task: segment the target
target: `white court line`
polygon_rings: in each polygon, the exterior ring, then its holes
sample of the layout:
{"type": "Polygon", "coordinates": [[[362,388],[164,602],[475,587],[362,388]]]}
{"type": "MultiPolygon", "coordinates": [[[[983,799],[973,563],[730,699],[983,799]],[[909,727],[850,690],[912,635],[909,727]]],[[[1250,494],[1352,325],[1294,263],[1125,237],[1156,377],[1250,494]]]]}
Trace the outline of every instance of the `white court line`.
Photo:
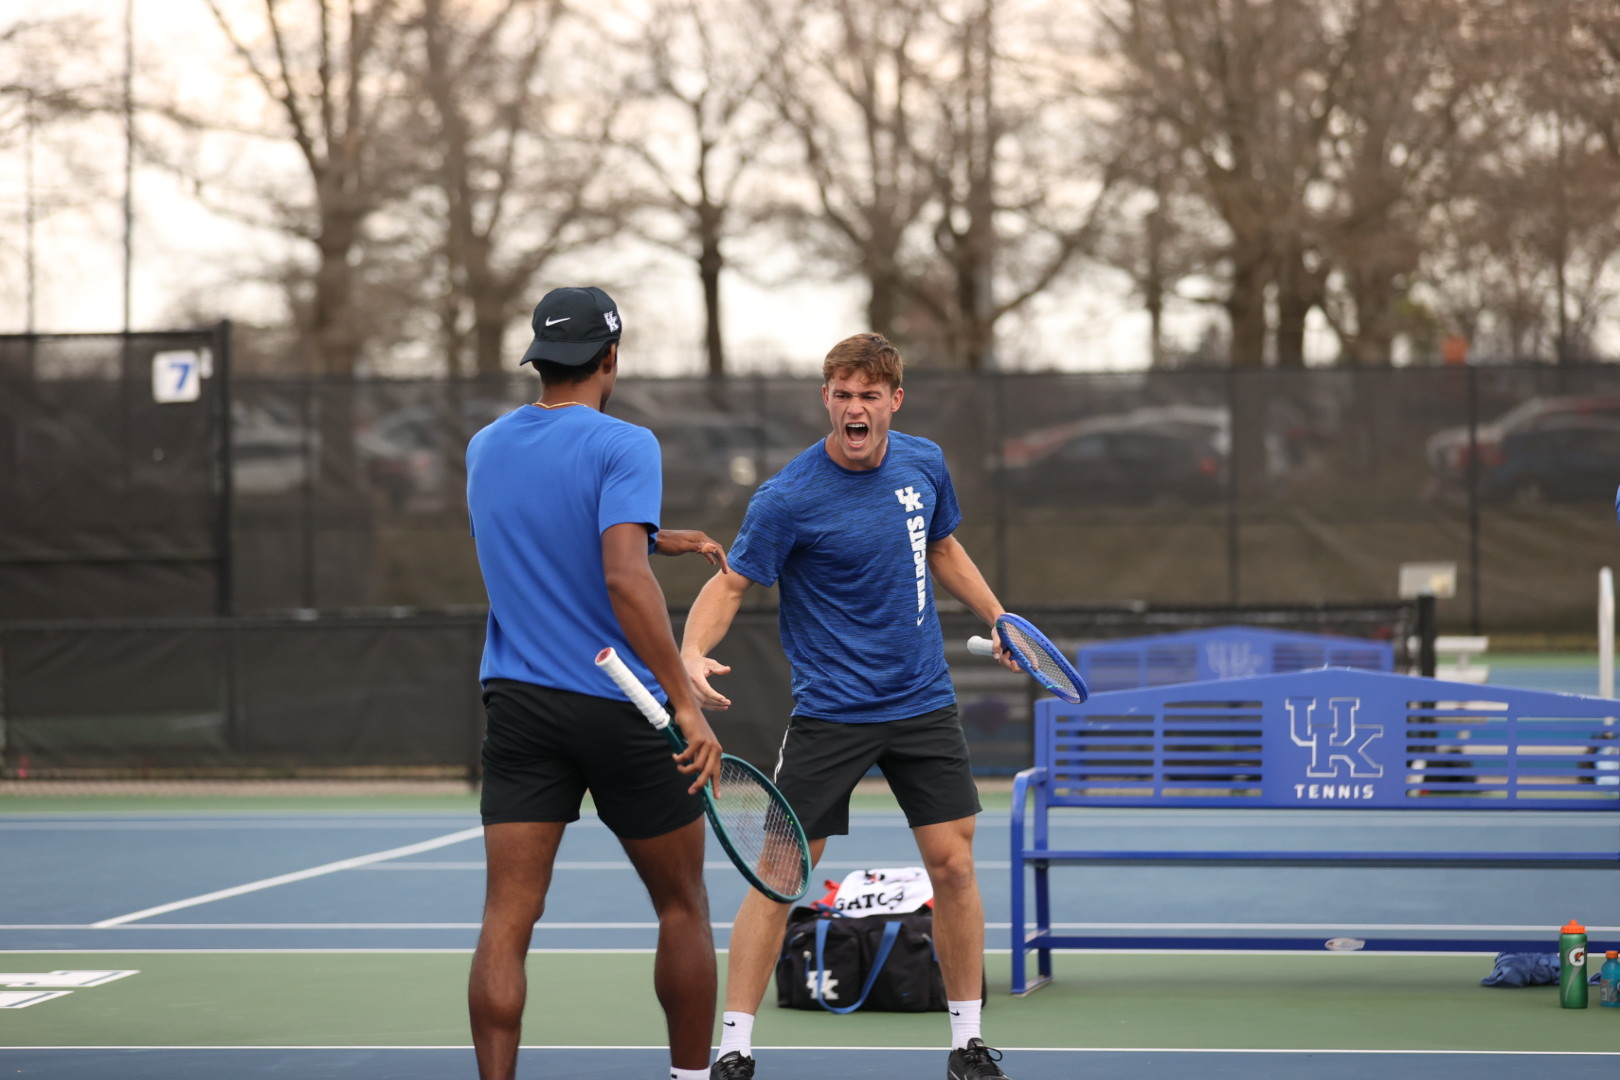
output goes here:
{"type": "MultiPolygon", "coordinates": [[[[486,870],[487,864],[483,861],[413,861],[372,865],[359,868],[370,871],[455,871],[486,870]]],[[[559,860],[554,863],[554,870],[599,870],[632,871],[634,866],[627,861],[571,861],[559,860]]],[[[817,864],[817,870],[853,869],[866,869],[878,864],[869,861],[861,862],[827,860],[817,864]]],[[[977,861],[975,865],[981,870],[1009,870],[1011,865],[1009,861],[977,861]]],[[[729,861],[708,861],[704,863],[704,870],[732,870],[735,865],[729,861]]]]}
{"type": "MultiPolygon", "coordinates": [[[[1034,1046],[1007,1046],[997,1048],[1009,1053],[1228,1054],[1307,1055],[1318,1054],[1351,1055],[1404,1055],[1494,1057],[1620,1057],[1620,1051],[1496,1050],[1461,1049],[1240,1048],[1138,1047],[1094,1046],[1070,1047],[1034,1046]]],[[[471,1044],[399,1045],[380,1044],[322,1045],[142,1045],[87,1045],[79,1046],[41,1045],[0,1047],[0,1055],[9,1050],[46,1051],[182,1051],[197,1050],[220,1051],[471,1051],[471,1044]]],[[[923,1046],[880,1046],[833,1048],[823,1045],[780,1045],[755,1043],[755,1049],[778,1051],[810,1051],[829,1054],[844,1052],[866,1053],[874,1050],[937,1053],[940,1048],[935,1044],[923,1046]]],[[[641,1051],[668,1052],[666,1045],[581,1045],[521,1044],[522,1050],[609,1051],[641,1051]]]]}
{"type": "MultiPolygon", "coordinates": [[[[0,956],[31,955],[92,955],[97,956],[188,955],[222,955],[245,954],[280,955],[342,955],[353,954],[376,955],[471,955],[475,950],[471,946],[450,948],[327,948],[305,947],[279,948],[210,948],[40,949],[0,950],[0,956]]],[[[530,956],[542,954],[583,955],[612,954],[655,955],[657,950],[650,948],[546,948],[534,947],[527,952],[530,956]]],[[[727,950],[717,949],[716,954],[724,954],[727,950]]]]}
{"type": "Polygon", "coordinates": [[[445,827],[468,819],[469,815],[458,815],[453,818],[376,820],[372,819],[319,819],[307,820],[280,818],[205,819],[170,818],[166,819],[93,819],[9,821],[0,813],[0,832],[23,831],[164,831],[307,830],[321,831],[344,830],[394,830],[445,827]]]}
{"type": "MultiPolygon", "coordinates": [[[[1385,924],[1345,922],[1332,924],[1187,922],[1183,923],[1078,922],[1053,922],[1053,930],[1122,930],[1126,931],[1241,930],[1333,932],[1356,931],[1389,932],[1393,931],[1474,933],[1487,932],[1546,934],[1546,926],[1537,924],[1385,924]]],[[[477,930],[480,922],[347,923],[326,922],[266,923],[169,923],[134,925],[80,924],[0,924],[0,930],[68,930],[113,929],[149,931],[258,930],[477,930]]],[[[657,922],[566,922],[543,919],[535,925],[537,930],[657,930],[657,922]]],[[[1589,924],[1587,933],[1620,933],[1620,925],[1612,926],[1589,924]]],[[[1010,931],[1011,922],[985,922],[985,931],[1010,931]]],[[[731,930],[732,922],[710,922],[712,929],[731,930]]],[[[1366,954],[1397,955],[1387,950],[1368,950],[1366,954]]]]}
{"type": "Polygon", "coordinates": [[[149,917],[332,873],[448,846],[482,836],[483,829],[481,825],[430,840],[331,863],[152,907],[90,924],[92,928],[100,929],[117,927],[149,917]]]}

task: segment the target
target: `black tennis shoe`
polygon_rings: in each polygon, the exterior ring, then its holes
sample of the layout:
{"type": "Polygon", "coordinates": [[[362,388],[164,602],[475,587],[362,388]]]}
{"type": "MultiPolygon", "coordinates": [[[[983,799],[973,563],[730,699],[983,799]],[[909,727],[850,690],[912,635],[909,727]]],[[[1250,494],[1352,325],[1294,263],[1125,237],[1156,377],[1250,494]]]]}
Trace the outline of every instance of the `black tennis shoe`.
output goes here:
{"type": "Polygon", "coordinates": [[[755,1059],[751,1056],[746,1056],[738,1051],[732,1051],[718,1058],[712,1065],[710,1071],[710,1080],[752,1080],[755,1068],[755,1059]]]}
{"type": "Polygon", "coordinates": [[[970,1038],[966,1048],[952,1049],[948,1062],[947,1080],[1010,1080],[996,1063],[1002,1058],[1001,1052],[987,1046],[981,1038],[970,1038]]]}

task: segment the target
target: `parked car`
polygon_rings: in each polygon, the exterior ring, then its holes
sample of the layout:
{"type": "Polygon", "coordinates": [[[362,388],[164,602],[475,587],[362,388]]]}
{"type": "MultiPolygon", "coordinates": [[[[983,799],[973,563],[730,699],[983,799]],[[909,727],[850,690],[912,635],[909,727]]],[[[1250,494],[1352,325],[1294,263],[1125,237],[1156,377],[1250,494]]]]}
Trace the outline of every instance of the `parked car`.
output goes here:
{"type": "Polygon", "coordinates": [[[1468,490],[1470,467],[1477,467],[1481,498],[1529,502],[1550,500],[1611,499],[1616,481],[1620,479],[1620,461],[1610,449],[1612,431],[1620,424],[1620,396],[1533,397],[1491,421],[1477,425],[1472,442],[1467,426],[1450,427],[1432,434],[1424,447],[1431,475],[1430,495],[1440,498],[1464,497],[1468,490]]]}
{"type": "Polygon", "coordinates": [[[399,408],[356,428],[355,448],[367,481],[394,510],[437,512],[458,504],[464,498],[462,489],[465,448],[476,431],[513,408],[511,401],[470,398],[462,401],[459,426],[446,405],[415,405],[399,408]]]}
{"type": "Polygon", "coordinates": [[[1552,418],[1530,429],[1505,434],[1488,454],[1481,454],[1479,481],[1482,499],[1532,504],[1548,501],[1609,501],[1620,478],[1620,419],[1597,416],[1565,415],[1552,418]]]}
{"type": "Polygon", "coordinates": [[[1227,452],[1219,431],[1201,423],[1169,423],[1162,417],[1121,414],[1071,422],[1009,439],[993,466],[1010,499],[1020,504],[1105,505],[1177,505],[1208,504],[1226,498],[1227,452]]]}
{"type": "Polygon", "coordinates": [[[815,440],[798,437],[784,425],[725,414],[688,413],[664,416],[651,426],[659,438],[664,461],[664,506],[675,510],[724,509],[744,503],[759,483],[770,477],[815,440]]]}
{"type": "Polygon", "coordinates": [[[233,489],[238,496],[274,495],[303,490],[313,480],[319,457],[319,432],[307,430],[298,422],[278,415],[276,410],[263,404],[246,404],[239,401],[232,403],[231,445],[231,470],[233,489]]]}

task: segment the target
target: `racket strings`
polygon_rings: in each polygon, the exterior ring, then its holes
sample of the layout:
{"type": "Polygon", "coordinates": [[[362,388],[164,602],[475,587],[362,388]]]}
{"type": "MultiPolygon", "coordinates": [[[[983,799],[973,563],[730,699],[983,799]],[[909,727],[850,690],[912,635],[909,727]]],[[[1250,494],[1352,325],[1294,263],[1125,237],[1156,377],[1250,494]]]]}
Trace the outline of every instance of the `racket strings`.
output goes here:
{"type": "Polygon", "coordinates": [[[799,896],[806,888],[808,875],[798,827],[784,805],[760,781],[757,774],[728,758],[723,760],[713,801],[716,817],[737,854],[753,871],[762,884],[785,896],[799,896]]]}
{"type": "Polygon", "coordinates": [[[1085,695],[1071,674],[1066,662],[1052,655],[1042,643],[1031,637],[1018,626],[1003,623],[997,626],[1004,643],[1014,649],[1050,688],[1066,695],[1082,699],[1085,695]]]}

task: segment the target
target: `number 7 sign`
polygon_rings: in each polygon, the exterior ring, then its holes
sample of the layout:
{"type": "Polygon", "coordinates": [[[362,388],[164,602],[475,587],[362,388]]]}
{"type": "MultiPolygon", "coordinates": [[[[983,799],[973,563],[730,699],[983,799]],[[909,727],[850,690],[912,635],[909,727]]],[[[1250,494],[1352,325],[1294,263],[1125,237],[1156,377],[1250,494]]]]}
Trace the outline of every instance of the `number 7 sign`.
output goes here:
{"type": "Polygon", "coordinates": [[[181,403],[199,400],[201,379],[207,375],[205,359],[197,350],[159,352],[153,356],[152,367],[153,400],[158,403],[181,403]]]}

